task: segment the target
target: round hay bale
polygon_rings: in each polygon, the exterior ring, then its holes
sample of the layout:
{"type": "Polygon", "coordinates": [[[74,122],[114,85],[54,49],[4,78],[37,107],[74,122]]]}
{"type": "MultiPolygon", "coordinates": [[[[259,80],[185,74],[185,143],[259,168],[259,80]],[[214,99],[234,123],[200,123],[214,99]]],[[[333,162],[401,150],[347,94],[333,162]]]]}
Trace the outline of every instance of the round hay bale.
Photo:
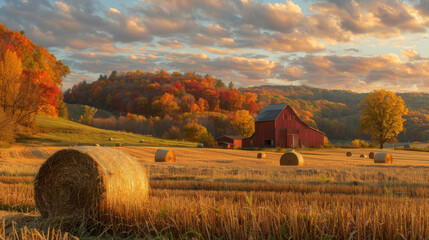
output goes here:
{"type": "Polygon", "coordinates": [[[380,153],[376,153],[374,157],[374,163],[382,163],[391,164],[393,161],[393,157],[391,153],[383,152],[378,152],[380,153]]]}
{"type": "Polygon", "coordinates": [[[158,149],[155,154],[155,162],[176,162],[176,155],[174,151],[162,149],[158,149]]]}
{"type": "Polygon", "coordinates": [[[374,152],[370,152],[369,154],[369,158],[372,159],[374,159],[375,153],[374,152]]]}
{"type": "Polygon", "coordinates": [[[116,143],[115,146],[118,147],[122,147],[122,143],[116,143]]]}
{"type": "Polygon", "coordinates": [[[113,138],[109,138],[109,141],[114,141],[114,139],[113,138]]]}
{"type": "Polygon", "coordinates": [[[266,153],[258,153],[257,156],[257,158],[263,159],[266,158],[266,153]]]}
{"type": "Polygon", "coordinates": [[[283,154],[280,160],[280,164],[281,166],[285,165],[302,166],[304,163],[304,159],[300,153],[296,152],[285,152],[287,153],[283,154]]]}
{"type": "Polygon", "coordinates": [[[131,210],[140,207],[143,200],[147,199],[148,193],[149,181],[145,170],[141,168],[137,162],[126,153],[114,149],[90,146],[82,146],[73,148],[64,149],[56,152],[42,164],[34,181],[35,203],[42,216],[46,218],[58,216],[79,218],[86,217],[93,219],[99,219],[104,215],[114,213],[118,210],[123,211],[131,210]]]}
{"type": "Polygon", "coordinates": [[[362,154],[361,153],[360,158],[366,158],[368,157],[364,154],[362,154]]]}
{"type": "Polygon", "coordinates": [[[100,147],[100,145],[99,144],[95,144],[96,147],[100,147]]]}
{"type": "Polygon", "coordinates": [[[202,143],[198,143],[197,146],[197,148],[204,148],[204,144],[202,143]]]}
{"type": "Polygon", "coordinates": [[[145,140],[141,139],[140,138],[139,143],[144,143],[144,141],[145,140]]]}
{"type": "Polygon", "coordinates": [[[351,157],[352,155],[352,153],[350,151],[346,153],[347,158],[348,157],[351,157]]]}

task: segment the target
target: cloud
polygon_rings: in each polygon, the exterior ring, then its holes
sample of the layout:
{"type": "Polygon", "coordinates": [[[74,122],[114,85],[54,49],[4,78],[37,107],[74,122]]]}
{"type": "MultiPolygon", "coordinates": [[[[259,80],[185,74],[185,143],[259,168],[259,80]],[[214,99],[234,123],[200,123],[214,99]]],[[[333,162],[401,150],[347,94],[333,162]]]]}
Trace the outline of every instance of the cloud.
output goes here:
{"type": "MultiPolygon", "coordinates": [[[[242,86],[281,81],[287,82],[296,81],[315,86],[342,88],[366,88],[384,86],[394,89],[408,89],[412,85],[428,90],[427,58],[404,46],[409,35],[426,37],[429,24],[429,2],[425,0],[414,1],[380,0],[313,0],[307,9],[302,9],[299,1],[284,1],[280,3],[266,3],[254,0],[151,0],[128,2],[113,6],[104,1],[68,0],[43,0],[21,1],[8,0],[0,5],[0,21],[14,30],[24,30],[29,37],[37,43],[58,52],[67,58],[63,60],[71,65],[71,70],[83,75],[106,74],[113,70],[122,71],[132,71],[136,69],[194,71],[211,74],[242,86]],[[385,54],[377,56],[364,56],[365,50],[359,46],[359,42],[380,39],[390,44],[393,38],[401,54],[385,54]],[[346,55],[334,55],[339,52],[346,55]]],[[[386,45],[382,48],[393,47],[386,45]]]]}
{"type": "Polygon", "coordinates": [[[420,55],[413,51],[408,50],[401,53],[408,58],[403,62],[397,55],[393,54],[381,55],[373,57],[357,57],[332,55],[318,56],[309,55],[291,61],[289,65],[299,68],[302,72],[300,79],[303,83],[315,86],[342,88],[368,91],[375,87],[398,90],[410,90],[410,86],[416,86],[423,91],[429,91],[428,87],[425,83],[427,78],[429,78],[429,60],[413,61],[420,55]],[[365,88],[361,89],[364,84],[365,88]]]}
{"type": "Polygon", "coordinates": [[[163,40],[158,42],[158,44],[161,46],[165,46],[171,48],[182,48],[186,47],[179,41],[177,40],[163,40]]]}

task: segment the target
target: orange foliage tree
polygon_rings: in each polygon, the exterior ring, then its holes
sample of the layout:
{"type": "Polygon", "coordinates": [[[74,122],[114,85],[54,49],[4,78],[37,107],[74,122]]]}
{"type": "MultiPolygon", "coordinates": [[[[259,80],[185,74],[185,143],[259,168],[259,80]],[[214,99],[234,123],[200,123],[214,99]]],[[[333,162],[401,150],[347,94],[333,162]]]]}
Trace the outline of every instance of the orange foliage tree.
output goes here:
{"type": "Polygon", "coordinates": [[[57,61],[54,55],[44,48],[35,44],[29,39],[19,32],[10,31],[6,26],[0,24],[0,112],[3,112],[6,117],[4,121],[0,122],[0,126],[6,124],[12,124],[13,128],[19,125],[29,125],[34,119],[35,114],[40,113],[57,116],[59,104],[62,103],[62,94],[59,88],[61,86],[63,78],[70,72],[68,66],[64,65],[61,61],[57,61]]]}

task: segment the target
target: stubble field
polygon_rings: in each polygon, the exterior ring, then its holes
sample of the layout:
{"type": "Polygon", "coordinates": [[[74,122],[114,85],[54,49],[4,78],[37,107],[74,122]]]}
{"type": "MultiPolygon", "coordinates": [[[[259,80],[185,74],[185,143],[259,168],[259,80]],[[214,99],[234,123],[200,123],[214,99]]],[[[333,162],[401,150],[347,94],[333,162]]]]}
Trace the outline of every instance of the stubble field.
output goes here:
{"type": "Polygon", "coordinates": [[[372,159],[360,158],[359,154],[368,154],[371,150],[378,153],[379,149],[329,149],[301,151],[305,159],[305,167],[279,166],[279,160],[282,153],[267,152],[267,159],[256,159],[256,151],[184,148],[167,148],[176,151],[177,163],[154,163],[155,147],[120,147],[138,160],[149,171],[151,191],[148,201],[144,201],[143,207],[108,219],[109,224],[104,224],[102,229],[76,228],[41,219],[35,209],[32,182],[41,163],[61,147],[1,149],[0,160],[0,209],[0,218],[4,218],[3,228],[0,227],[0,238],[12,235],[22,227],[36,228],[37,233],[46,234],[48,226],[59,228],[64,232],[68,231],[79,238],[97,235],[121,237],[132,236],[153,238],[256,239],[312,239],[316,238],[333,239],[429,239],[429,153],[397,150],[386,150],[393,153],[394,161],[392,165],[374,164],[372,159]],[[347,150],[353,152],[353,157],[346,157],[347,150]]]}

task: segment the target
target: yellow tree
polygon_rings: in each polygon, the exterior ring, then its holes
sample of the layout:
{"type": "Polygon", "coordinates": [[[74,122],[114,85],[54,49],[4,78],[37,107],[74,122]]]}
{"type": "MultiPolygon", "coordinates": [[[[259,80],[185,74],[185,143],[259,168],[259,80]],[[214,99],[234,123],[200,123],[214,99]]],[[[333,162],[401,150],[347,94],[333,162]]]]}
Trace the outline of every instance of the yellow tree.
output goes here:
{"type": "Polygon", "coordinates": [[[255,125],[253,117],[249,114],[249,111],[245,110],[240,110],[236,111],[234,119],[231,121],[231,125],[233,129],[239,133],[239,135],[243,136],[250,137],[254,132],[255,125]]]}
{"type": "Polygon", "coordinates": [[[363,108],[360,113],[364,114],[360,117],[361,131],[369,133],[371,136],[373,141],[379,143],[381,150],[386,142],[394,140],[397,135],[403,130],[403,122],[406,120],[401,117],[407,114],[408,110],[405,106],[403,99],[399,96],[397,96],[392,92],[381,89],[372,91],[359,105],[363,108]]]}
{"type": "Polygon", "coordinates": [[[187,123],[183,128],[183,132],[185,140],[189,141],[198,142],[201,135],[206,134],[207,134],[207,129],[203,126],[199,124],[195,123],[187,123]]]}

